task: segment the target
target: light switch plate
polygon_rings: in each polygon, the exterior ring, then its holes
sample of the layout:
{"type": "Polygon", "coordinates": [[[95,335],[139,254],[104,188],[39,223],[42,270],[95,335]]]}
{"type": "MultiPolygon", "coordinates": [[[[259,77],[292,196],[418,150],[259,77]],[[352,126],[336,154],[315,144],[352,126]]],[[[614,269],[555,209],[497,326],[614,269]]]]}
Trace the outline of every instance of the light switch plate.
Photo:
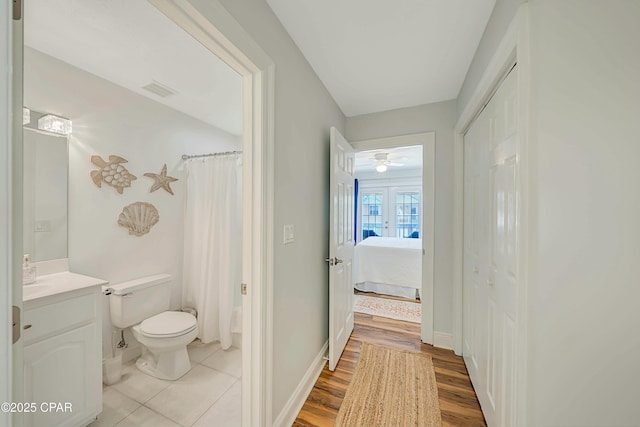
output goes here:
{"type": "Polygon", "coordinates": [[[294,242],[294,225],[290,224],[286,224],[288,225],[284,225],[284,231],[283,242],[284,244],[288,244],[294,242]]]}

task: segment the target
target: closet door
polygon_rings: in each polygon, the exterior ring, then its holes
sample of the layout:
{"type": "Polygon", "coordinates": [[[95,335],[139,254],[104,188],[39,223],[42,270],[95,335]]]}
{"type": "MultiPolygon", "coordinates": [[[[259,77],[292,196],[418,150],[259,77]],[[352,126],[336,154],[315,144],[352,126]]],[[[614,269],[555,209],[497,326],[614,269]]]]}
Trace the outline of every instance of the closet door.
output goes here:
{"type": "Polygon", "coordinates": [[[518,275],[517,262],[519,249],[518,234],[519,165],[517,123],[517,67],[505,79],[489,103],[478,117],[465,136],[465,196],[464,234],[465,248],[463,296],[464,300],[463,353],[473,383],[489,426],[516,426],[515,410],[516,326],[516,299],[518,287],[518,275]]]}
{"type": "Polygon", "coordinates": [[[464,306],[463,325],[463,355],[472,381],[478,395],[486,388],[487,317],[486,292],[486,278],[487,268],[482,268],[488,264],[488,231],[488,201],[486,196],[488,192],[488,179],[487,170],[482,166],[487,163],[489,131],[485,123],[486,115],[479,116],[473,126],[465,136],[464,165],[465,184],[464,189],[464,257],[463,302],[464,306]]]}

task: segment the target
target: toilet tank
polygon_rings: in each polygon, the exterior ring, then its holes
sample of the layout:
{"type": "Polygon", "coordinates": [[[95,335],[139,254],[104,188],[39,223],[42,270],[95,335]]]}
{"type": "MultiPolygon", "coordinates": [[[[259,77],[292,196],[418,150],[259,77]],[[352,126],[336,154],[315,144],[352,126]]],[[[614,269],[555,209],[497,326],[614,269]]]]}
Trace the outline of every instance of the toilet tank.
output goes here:
{"type": "Polygon", "coordinates": [[[112,323],[115,327],[123,329],[135,325],[152,316],[160,313],[169,310],[170,306],[171,288],[170,290],[171,275],[167,274],[157,274],[159,275],[148,276],[114,285],[109,286],[108,290],[110,294],[109,298],[111,319],[112,323]]]}

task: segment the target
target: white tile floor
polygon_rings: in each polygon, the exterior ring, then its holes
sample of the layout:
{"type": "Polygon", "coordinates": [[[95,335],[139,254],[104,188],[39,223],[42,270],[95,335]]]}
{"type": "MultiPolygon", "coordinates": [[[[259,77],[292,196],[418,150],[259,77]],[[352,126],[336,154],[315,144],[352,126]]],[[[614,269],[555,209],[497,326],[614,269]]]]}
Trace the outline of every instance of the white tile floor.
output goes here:
{"type": "Polygon", "coordinates": [[[197,340],[187,347],[193,368],[185,375],[176,381],[166,381],[151,377],[140,372],[132,362],[124,366],[122,378],[117,384],[103,387],[103,411],[89,427],[103,427],[108,426],[129,427],[176,427],[202,427],[207,426],[236,427],[241,425],[241,351],[233,347],[225,351],[221,349],[219,343],[204,345],[197,340]]]}

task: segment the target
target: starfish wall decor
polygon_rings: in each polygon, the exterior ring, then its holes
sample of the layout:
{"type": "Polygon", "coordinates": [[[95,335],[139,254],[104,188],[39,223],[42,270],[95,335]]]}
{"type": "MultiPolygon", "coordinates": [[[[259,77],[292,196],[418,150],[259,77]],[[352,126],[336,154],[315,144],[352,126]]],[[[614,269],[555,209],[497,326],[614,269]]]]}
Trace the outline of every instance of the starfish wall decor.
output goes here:
{"type": "Polygon", "coordinates": [[[149,177],[155,180],[155,182],[150,189],[150,193],[162,188],[164,189],[172,195],[174,195],[169,183],[179,180],[178,179],[167,175],[167,165],[165,164],[161,170],[160,174],[150,173],[145,173],[144,176],[149,177]]]}

